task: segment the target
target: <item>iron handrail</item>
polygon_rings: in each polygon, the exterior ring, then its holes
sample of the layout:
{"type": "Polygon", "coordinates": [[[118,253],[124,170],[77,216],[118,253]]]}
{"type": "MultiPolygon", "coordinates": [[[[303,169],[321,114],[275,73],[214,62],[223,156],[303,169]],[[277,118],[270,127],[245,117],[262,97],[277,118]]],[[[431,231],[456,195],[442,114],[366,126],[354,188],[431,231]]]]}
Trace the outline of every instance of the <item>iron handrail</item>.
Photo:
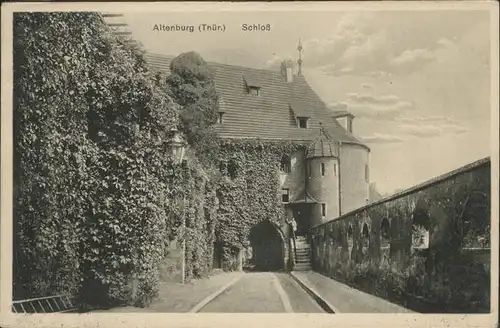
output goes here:
{"type": "Polygon", "coordinates": [[[20,300],[12,301],[12,312],[17,313],[54,313],[71,312],[76,310],[76,308],[72,302],[72,295],[66,294],[59,294],[61,295],[50,296],[35,298],[20,300]]]}

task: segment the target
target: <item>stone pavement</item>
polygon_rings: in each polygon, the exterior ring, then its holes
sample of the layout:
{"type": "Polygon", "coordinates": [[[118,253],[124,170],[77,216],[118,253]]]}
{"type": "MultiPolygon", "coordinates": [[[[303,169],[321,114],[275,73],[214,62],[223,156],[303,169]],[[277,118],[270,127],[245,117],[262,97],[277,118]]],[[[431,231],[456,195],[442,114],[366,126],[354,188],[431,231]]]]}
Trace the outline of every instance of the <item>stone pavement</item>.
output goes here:
{"type": "Polygon", "coordinates": [[[287,273],[277,272],[248,272],[236,283],[204,307],[199,312],[225,313],[290,313],[294,312],[311,313],[324,313],[321,308],[287,273]]]}
{"type": "Polygon", "coordinates": [[[325,302],[335,313],[415,313],[405,308],[375,296],[363,292],[336,281],[313,271],[296,271],[291,273],[297,281],[325,302]]]}
{"type": "Polygon", "coordinates": [[[180,313],[189,312],[201,302],[206,299],[215,294],[243,274],[240,272],[229,272],[215,271],[209,278],[196,280],[183,284],[176,282],[162,282],[160,286],[159,297],[153,301],[149,307],[145,308],[141,308],[129,306],[125,307],[118,307],[107,310],[102,310],[94,311],[94,313],[123,313],[137,312],[146,313],[157,312],[169,313],[167,312],[180,313]]]}

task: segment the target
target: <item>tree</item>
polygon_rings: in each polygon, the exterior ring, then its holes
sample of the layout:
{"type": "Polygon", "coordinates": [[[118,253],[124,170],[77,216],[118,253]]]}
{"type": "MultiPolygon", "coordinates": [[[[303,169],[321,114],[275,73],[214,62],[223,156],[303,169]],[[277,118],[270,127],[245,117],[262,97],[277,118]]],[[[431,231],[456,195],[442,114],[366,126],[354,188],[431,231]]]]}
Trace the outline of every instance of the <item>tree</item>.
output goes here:
{"type": "Polygon", "coordinates": [[[172,74],[166,79],[169,86],[169,94],[182,108],[180,115],[180,130],[187,136],[188,142],[202,162],[207,163],[207,162],[214,163],[217,157],[218,141],[213,125],[217,122],[218,114],[218,99],[213,78],[213,73],[207,64],[200,55],[195,52],[188,52],[180,55],[173,59],[170,66],[172,74]]]}

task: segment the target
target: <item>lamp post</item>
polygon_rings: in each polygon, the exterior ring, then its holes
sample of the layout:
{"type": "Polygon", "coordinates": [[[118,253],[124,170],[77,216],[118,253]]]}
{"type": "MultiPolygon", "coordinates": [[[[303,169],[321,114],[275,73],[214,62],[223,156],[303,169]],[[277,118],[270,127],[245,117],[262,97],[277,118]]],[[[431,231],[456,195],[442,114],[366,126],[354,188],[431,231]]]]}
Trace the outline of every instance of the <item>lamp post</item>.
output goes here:
{"type": "MultiPolygon", "coordinates": [[[[172,152],[172,157],[177,163],[182,165],[182,176],[184,179],[185,173],[185,167],[183,159],[186,147],[187,144],[183,138],[181,133],[176,129],[172,129],[171,132],[172,135],[169,143],[167,144],[172,152]]],[[[181,283],[185,283],[185,267],[186,263],[185,254],[186,250],[185,235],[186,224],[185,209],[185,203],[186,205],[185,197],[185,193],[183,193],[183,197],[182,232],[182,239],[181,262],[181,283]]]]}

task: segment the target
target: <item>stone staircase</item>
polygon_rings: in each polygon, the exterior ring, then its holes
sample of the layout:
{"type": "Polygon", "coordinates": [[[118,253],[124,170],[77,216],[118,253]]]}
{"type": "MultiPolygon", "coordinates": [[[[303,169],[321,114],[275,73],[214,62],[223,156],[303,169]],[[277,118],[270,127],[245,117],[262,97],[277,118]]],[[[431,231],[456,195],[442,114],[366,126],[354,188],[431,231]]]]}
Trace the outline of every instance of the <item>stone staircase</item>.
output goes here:
{"type": "Polygon", "coordinates": [[[293,271],[306,271],[312,269],[311,258],[311,250],[310,246],[305,237],[296,237],[296,244],[295,263],[293,271]]]}

